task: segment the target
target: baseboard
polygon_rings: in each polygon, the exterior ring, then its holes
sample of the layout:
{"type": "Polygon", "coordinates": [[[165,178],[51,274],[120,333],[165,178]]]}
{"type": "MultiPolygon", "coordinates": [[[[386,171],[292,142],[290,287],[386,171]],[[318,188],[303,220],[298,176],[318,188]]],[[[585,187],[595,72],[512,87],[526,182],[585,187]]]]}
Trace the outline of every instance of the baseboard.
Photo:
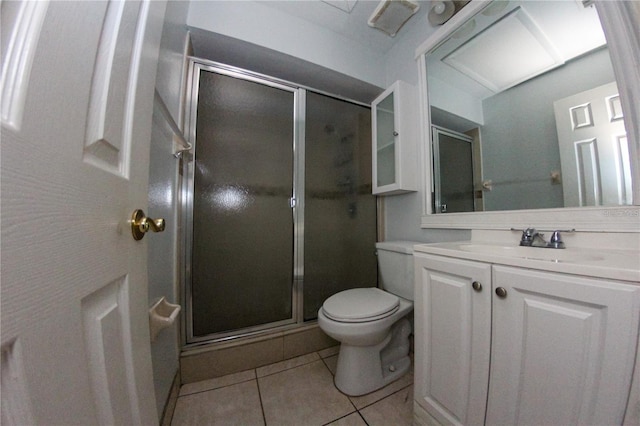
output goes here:
{"type": "Polygon", "coordinates": [[[171,424],[177,401],[179,394],[181,382],[180,375],[180,370],[178,369],[174,378],[168,397],[163,410],[162,417],[160,420],[160,426],[170,426],[171,424]]]}
{"type": "Polygon", "coordinates": [[[414,405],[413,426],[441,426],[441,424],[432,416],[420,405],[414,400],[414,405]]]}

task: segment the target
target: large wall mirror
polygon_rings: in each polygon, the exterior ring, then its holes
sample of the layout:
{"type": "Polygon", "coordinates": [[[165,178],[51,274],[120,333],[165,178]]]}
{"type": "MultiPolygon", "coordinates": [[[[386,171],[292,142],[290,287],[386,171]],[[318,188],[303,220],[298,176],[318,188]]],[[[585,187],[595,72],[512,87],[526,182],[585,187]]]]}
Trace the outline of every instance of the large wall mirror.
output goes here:
{"type": "Polygon", "coordinates": [[[432,223],[456,223],[455,218],[433,219],[428,216],[464,216],[466,222],[470,215],[492,214],[494,218],[514,217],[541,218],[536,213],[583,210],[598,215],[613,214],[638,218],[638,197],[634,198],[634,178],[638,172],[636,124],[629,125],[637,111],[626,117],[623,98],[633,92],[621,93],[618,80],[621,66],[614,72],[610,51],[596,6],[587,1],[500,1],[472,2],[447,24],[422,46],[421,66],[429,123],[424,123],[428,155],[424,158],[430,165],[430,176],[426,176],[428,198],[423,226],[432,223]],[[465,156],[452,154],[463,149],[465,156]],[[450,155],[455,155],[458,161],[451,162],[450,155]]]}

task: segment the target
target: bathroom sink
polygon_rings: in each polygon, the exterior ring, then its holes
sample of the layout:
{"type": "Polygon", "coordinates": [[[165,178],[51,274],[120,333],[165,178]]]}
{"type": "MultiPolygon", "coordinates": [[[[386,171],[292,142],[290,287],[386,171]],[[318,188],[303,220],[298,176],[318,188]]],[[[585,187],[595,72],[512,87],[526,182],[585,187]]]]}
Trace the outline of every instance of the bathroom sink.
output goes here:
{"type": "Polygon", "coordinates": [[[422,253],[490,263],[498,265],[504,265],[595,277],[629,281],[640,283],[640,251],[636,249],[620,249],[596,247],[570,246],[564,249],[529,247],[519,246],[517,242],[479,240],[467,240],[469,241],[449,242],[416,245],[414,249],[418,255],[422,253]]]}
{"type": "Polygon", "coordinates": [[[503,246],[484,244],[477,244],[471,243],[469,244],[461,244],[457,247],[463,251],[508,257],[555,262],[580,262],[599,261],[604,259],[603,257],[569,249],[557,249],[530,247],[512,246],[503,246]]]}

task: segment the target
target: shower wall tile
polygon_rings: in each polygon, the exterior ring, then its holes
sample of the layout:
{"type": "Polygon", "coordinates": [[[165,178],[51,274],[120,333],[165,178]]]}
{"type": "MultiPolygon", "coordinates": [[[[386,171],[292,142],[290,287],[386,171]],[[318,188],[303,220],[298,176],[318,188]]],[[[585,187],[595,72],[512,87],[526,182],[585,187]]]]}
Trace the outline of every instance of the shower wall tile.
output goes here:
{"type": "Polygon", "coordinates": [[[306,330],[289,334],[285,333],[284,338],[284,359],[287,359],[328,348],[339,344],[340,343],[326,335],[319,327],[315,326],[306,330]]]}
{"type": "MultiPolygon", "coordinates": [[[[181,357],[181,372],[183,384],[210,379],[259,367],[281,361],[283,360],[283,336],[242,345],[181,357]]],[[[311,349],[306,352],[314,351],[311,349]]]]}

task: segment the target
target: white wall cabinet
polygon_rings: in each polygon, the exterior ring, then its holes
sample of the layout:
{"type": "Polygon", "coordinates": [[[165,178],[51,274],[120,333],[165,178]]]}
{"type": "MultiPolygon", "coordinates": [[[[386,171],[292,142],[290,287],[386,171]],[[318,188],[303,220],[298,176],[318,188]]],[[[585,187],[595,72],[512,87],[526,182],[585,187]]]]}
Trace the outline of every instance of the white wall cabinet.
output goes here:
{"type": "Polygon", "coordinates": [[[416,417],[418,421],[457,424],[622,424],[625,412],[634,364],[640,316],[640,287],[615,281],[512,267],[424,254],[416,254],[416,298],[415,307],[416,329],[415,381],[416,417]]]}
{"type": "Polygon", "coordinates": [[[372,102],[372,194],[377,195],[390,195],[416,191],[418,183],[417,175],[418,155],[417,147],[418,133],[418,103],[417,88],[403,81],[397,81],[372,102]]]}

